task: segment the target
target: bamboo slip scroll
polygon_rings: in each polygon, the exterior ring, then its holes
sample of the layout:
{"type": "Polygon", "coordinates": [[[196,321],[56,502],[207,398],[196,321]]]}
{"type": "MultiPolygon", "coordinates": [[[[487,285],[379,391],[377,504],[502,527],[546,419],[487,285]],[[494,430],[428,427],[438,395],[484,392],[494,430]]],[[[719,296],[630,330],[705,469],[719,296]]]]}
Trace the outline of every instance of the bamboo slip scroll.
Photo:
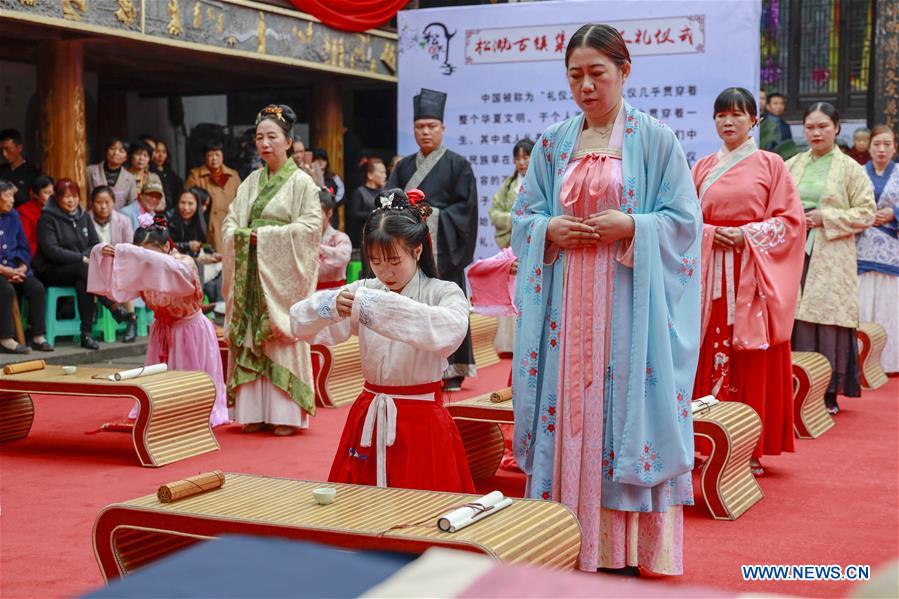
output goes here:
{"type": "Polygon", "coordinates": [[[512,388],[508,387],[491,393],[490,398],[490,403],[501,403],[512,399],[512,388]]]}
{"type": "Polygon", "coordinates": [[[158,500],[162,503],[169,503],[177,500],[220,488],[224,485],[225,477],[222,471],[216,470],[166,484],[158,488],[157,495],[158,500]]]}
{"type": "Polygon", "coordinates": [[[19,374],[44,369],[46,365],[45,360],[32,360],[30,361],[22,362],[14,364],[10,364],[3,367],[3,373],[6,375],[19,374]]]}

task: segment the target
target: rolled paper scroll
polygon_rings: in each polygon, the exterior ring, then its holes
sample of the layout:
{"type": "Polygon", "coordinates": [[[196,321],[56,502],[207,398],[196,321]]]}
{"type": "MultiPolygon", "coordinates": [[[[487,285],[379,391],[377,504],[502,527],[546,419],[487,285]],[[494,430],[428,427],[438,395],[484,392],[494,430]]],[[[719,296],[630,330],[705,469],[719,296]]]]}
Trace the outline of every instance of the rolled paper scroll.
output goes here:
{"type": "Polygon", "coordinates": [[[512,399],[512,388],[508,387],[491,393],[490,398],[490,402],[495,403],[501,403],[512,399]]]}
{"type": "Polygon", "coordinates": [[[507,507],[512,504],[512,499],[506,498],[498,491],[494,491],[471,503],[467,504],[440,517],[437,522],[438,528],[442,531],[452,533],[462,529],[507,507]]]}
{"type": "Polygon", "coordinates": [[[216,470],[163,485],[157,490],[157,498],[162,503],[169,503],[184,498],[222,487],[225,481],[225,476],[222,471],[216,470]]]}
{"type": "Polygon", "coordinates": [[[708,409],[721,402],[714,397],[715,396],[710,395],[700,398],[696,399],[692,401],[692,413],[696,413],[700,411],[708,409]]]}
{"type": "Polygon", "coordinates": [[[166,372],[168,368],[167,364],[162,363],[116,372],[105,377],[107,380],[119,381],[131,379],[139,377],[162,373],[166,372]]]}
{"type": "Polygon", "coordinates": [[[29,361],[6,365],[3,369],[3,373],[7,375],[23,373],[33,371],[45,369],[46,364],[44,360],[32,360],[29,361]]]}

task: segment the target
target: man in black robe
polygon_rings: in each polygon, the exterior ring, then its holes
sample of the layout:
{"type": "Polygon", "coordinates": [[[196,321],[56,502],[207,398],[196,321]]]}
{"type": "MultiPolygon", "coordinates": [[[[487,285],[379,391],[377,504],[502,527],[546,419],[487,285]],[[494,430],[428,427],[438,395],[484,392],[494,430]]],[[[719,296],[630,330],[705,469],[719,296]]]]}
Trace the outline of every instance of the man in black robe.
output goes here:
{"type": "MultiPolygon", "coordinates": [[[[438,271],[441,279],[457,283],[464,292],[466,288],[464,269],[472,263],[476,246],[478,229],[478,212],[476,180],[470,164],[464,157],[447,149],[442,143],[445,127],[443,122],[446,93],[423,89],[414,98],[414,135],[420,151],[402,159],[390,175],[386,188],[419,189],[425,194],[425,199],[435,210],[437,221],[435,247],[438,271]]],[[[448,358],[449,366],[444,375],[444,388],[448,391],[460,390],[465,376],[474,376],[476,372],[470,330],[459,349],[448,358]]]]}

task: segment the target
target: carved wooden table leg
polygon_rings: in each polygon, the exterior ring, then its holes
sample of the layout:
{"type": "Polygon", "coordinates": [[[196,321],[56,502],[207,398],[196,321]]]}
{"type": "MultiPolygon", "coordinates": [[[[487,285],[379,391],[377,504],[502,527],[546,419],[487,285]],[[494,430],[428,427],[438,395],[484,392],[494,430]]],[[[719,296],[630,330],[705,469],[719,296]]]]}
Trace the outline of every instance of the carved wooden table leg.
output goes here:
{"type": "Polygon", "coordinates": [[[705,501],[714,519],[735,520],[764,496],[751,470],[749,461],[761,435],[761,422],[755,411],[747,405],[737,402],[722,402],[694,415],[694,434],[711,442],[712,449],[709,457],[703,465],[701,475],[701,485],[705,501]]]}
{"type": "Polygon", "coordinates": [[[504,439],[499,425],[491,422],[480,422],[456,419],[455,423],[460,432],[473,480],[479,480],[493,476],[496,472],[501,462],[504,451],[504,439]]]}
{"type": "Polygon", "coordinates": [[[882,352],[886,343],[886,333],[882,326],[873,322],[862,322],[856,331],[859,348],[859,361],[861,373],[861,384],[863,388],[871,390],[876,389],[887,383],[888,379],[880,361],[882,352]]]}
{"type": "Polygon", "coordinates": [[[794,384],[794,429],[798,438],[809,439],[817,438],[835,425],[832,417],[827,411],[824,400],[824,396],[830,382],[832,369],[828,360],[821,354],[814,352],[792,352],[791,355],[794,384]]]}
{"type": "Polygon", "coordinates": [[[34,407],[31,397],[28,393],[12,392],[0,392],[0,442],[10,441],[27,437],[33,422],[34,414],[34,407]]]}
{"type": "Polygon", "coordinates": [[[166,379],[147,383],[128,389],[128,394],[139,402],[140,408],[133,432],[133,442],[143,466],[160,466],[189,457],[220,449],[210,426],[209,419],[216,397],[215,387],[207,374],[202,372],[190,372],[177,379],[166,379]]]}

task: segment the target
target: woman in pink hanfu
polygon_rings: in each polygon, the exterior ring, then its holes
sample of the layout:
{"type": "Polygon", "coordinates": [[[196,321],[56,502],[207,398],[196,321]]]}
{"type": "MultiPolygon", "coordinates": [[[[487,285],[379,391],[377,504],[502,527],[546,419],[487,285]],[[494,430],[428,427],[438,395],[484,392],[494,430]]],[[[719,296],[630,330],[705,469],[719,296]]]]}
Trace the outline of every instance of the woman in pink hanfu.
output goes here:
{"type": "Polygon", "coordinates": [[[754,95],[742,88],[727,88],[717,98],[714,107],[714,124],[725,146],[719,152],[699,160],[692,170],[704,217],[702,256],[703,290],[703,337],[693,394],[695,398],[713,394],[718,400],[743,402],[753,408],[762,420],[762,435],[754,451],[751,465],[756,476],[763,473],[760,457],[794,451],[793,412],[793,391],[790,341],[802,272],[805,238],[801,200],[783,161],[777,154],[758,150],[750,132],[758,118],[754,95]]]}
{"type": "MultiPolygon", "coordinates": [[[[89,292],[107,297],[117,302],[129,301],[139,296],[154,313],[155,319],[151,327],[145,364],[166,363],[171,370],[207,372],[215,385],[216,398],[209,422],[213,427],[229,422],[222,366],[216,333],[213,324],[202,314],[203,294],[202,285],[193,259],[174,251],[164,217],[147,215],[139,217],[140,226],[134,234],[134,245],[120,244],[114,248],[107,244],[98,244],[91,253],[88,286],[89,292]]],[[[128,418],[136,418],[138,409],[135,405],[128,418]]]]}

